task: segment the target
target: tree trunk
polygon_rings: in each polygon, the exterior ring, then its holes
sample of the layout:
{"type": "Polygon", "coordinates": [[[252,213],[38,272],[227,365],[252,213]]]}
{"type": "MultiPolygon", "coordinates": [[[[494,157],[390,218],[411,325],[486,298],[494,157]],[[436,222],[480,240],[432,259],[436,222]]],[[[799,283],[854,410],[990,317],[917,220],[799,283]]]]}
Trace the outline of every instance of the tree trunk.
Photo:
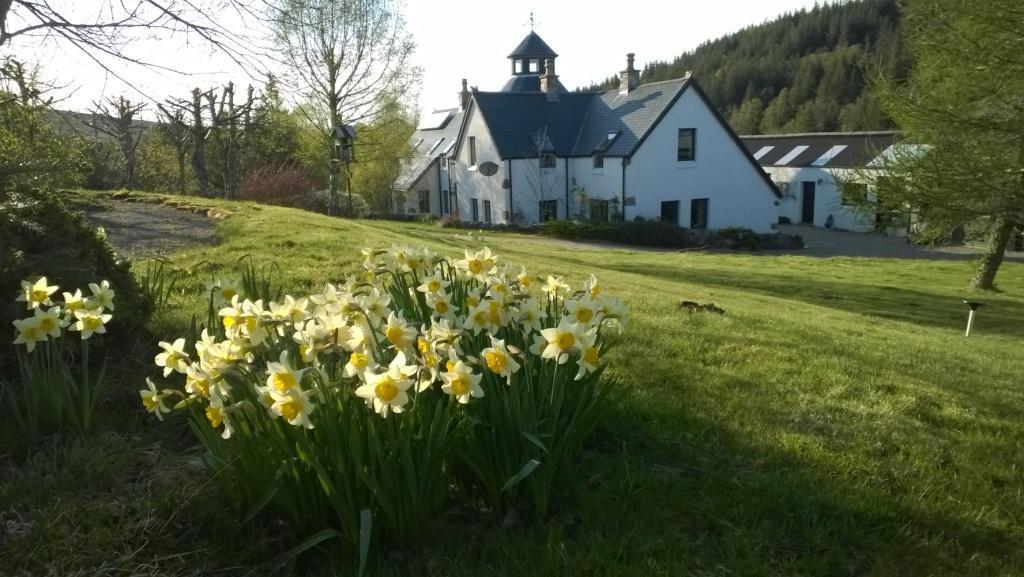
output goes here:
{"type": "Polygon", "coordinates": [[[1002,262],[1014,225],[1011,221],[1003,217],[997,217],[990,237],[988,247],[982,259],[975,277],[971,284],[972,288],[984,290],[993,290],[995,277],[1002,262]]]}
{"type": "Polygon", "coordinates": [[[183,143],[178,143],[177,154],[178,169],[177,188],[179,194],[185,194],[185,177],[186,175],[185,160],[186,155],[183,143]]]}
{"type": "Polygon", "coordinates": [[[203,197],[211,196],[205,155],[206,131],[202,118],[202,107],[201,94],[198,88],[193,90],[192,111],[193,120],[192,125],[192,138],[193,144],[192,163],[197,182],[199,195],[203,197]]]}

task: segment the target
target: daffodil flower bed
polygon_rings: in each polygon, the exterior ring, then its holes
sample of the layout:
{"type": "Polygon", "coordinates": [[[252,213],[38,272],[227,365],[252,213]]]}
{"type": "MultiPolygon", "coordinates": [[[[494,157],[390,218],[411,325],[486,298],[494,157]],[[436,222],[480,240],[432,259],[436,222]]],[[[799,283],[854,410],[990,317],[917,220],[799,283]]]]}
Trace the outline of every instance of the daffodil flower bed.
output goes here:
{"type": "Polygon", "coordinates": [[[94,411],[104,387],[104,370],[90,378],[89,342],[93,335],[105,335],[107,323],[112,319],[114,293],[108,281],[89,284],[90,295],[84,297],[81,289],[62,293],[62,301],[55,296],[61,287],[50,284],[45,276],[33,281],[21,281],[22,289],[14,300],[24,303],[31,316],[13,322],[16,332],[15,345],[23,345],[17,349],[19,371],[18,380],[5,383],[6,395],[14,417],[22,431],[31,439],[43,432],[86,432],[92,428],[94,411]],[[77,354],[65,338],[72,332],[78,333],[80,342],[77,354]]]}
{"type": "Polygon", "coordinates": [[[150,379],[140,394],[145,408],[160,419],[176,409],[187,413],[214,466],[229,470],[252,515],[268,507],[304,531],[332,531],[352,545],[365,529],[363,510],[372,512],[374,534],[393,542],[409,543],[426,538],[425,527],[455,490],[485,501],[498,512],[510,507],[545,515],[553,486],[602,416],[610,381],[601,377],[610,328],[622,329],[626,314],[622,301],[604,294],[593,276],[576,291],[560,278],[550,277],[541,285],[524,270],[503,265],[487,248],[454,261],[425,251],[396,247],[389,250],[364,249],[364,273],[338,286],[329,283],[321,292],[303,297],[284,296],[279,303],[245,299],[231,284],[213,282],[206,295],[219,322],[194,336],[161,343],[155,362],[169,386],[150,379]]]}

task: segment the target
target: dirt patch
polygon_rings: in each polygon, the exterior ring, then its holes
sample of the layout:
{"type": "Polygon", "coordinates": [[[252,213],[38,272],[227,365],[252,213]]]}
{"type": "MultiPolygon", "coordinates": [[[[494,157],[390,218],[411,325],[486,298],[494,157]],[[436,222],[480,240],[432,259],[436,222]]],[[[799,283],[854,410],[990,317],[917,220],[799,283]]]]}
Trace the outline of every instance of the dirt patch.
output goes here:
{"type": "Polygon", "coordinates": [[[85,207],[84,212],[87,221],[94,226],[103,227],[111,243],[118,255],[128,258],[159,256],[172,252],[197,246],[217,244],[218,239],[216,233],[216,223],[207,216],[167,205],[104,199],[100,207],[85,207]]]}

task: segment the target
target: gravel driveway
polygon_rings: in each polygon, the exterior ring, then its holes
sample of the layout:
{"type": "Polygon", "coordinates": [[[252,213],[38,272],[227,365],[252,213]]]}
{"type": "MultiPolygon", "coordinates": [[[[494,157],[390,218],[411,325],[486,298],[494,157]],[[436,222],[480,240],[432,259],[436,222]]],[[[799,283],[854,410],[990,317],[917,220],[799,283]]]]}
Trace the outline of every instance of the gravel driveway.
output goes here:
{"type": "Polygon", "coordinates": [[[116,252],[122,257],[135,258],[162,255],[171,252],[196,246],[216,244],[217,239],[215,222],[202,215],[160,204],[106,200],[102,202],[105,209],[86,209],[84,213],[87,221],[94,226],[103,227],[116,252]]]}
{"type": "MultiPolygon", "coordinates": [[[[799,235],[804,239],[805,249],[790,252],[806,256],[819,257],[850,256],[855,257],[948,260],[967,260],[977,258],[984,248],[975,246],[924,247],[913,245],[904,238],[884,236],[868,233],[860,233],[830,230],[808,226],[790,225],[779,225],[780,232],[799,235]]],[[[1024,262],[1024,253],[1007,251],[1005,260],[1024,262]]]]}

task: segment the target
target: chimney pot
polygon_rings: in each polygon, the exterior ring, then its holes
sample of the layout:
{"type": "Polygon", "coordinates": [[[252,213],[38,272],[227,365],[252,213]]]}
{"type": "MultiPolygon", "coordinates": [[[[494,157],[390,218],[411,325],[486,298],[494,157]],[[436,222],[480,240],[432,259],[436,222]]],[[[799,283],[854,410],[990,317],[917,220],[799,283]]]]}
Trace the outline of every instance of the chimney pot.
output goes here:
{"type": "Polygon", "coordinates": [[[468,108],[471,96],[468,86],[467,79],[461,79],[461,90],[459,93],[459,110],[464,111],[468,108]]]}
{"type": "Polygon", "coordinates": [[[640,78],[640,71],[635,68],[635,53],[627,53],[627,68],[620,73],[620,94],[627,94],[636,89],[639,84],[640,78]]]}
{"type": "Polygon", "coordinates": [[[555,62],[553,58],[548,58],[545,62],[545,68],[544,73],[540,79],[540,88],[542,92],[546,93],[549,101],[554,101],[559,99],[558,94],[558,77],[555,73],[555,62]]]}

